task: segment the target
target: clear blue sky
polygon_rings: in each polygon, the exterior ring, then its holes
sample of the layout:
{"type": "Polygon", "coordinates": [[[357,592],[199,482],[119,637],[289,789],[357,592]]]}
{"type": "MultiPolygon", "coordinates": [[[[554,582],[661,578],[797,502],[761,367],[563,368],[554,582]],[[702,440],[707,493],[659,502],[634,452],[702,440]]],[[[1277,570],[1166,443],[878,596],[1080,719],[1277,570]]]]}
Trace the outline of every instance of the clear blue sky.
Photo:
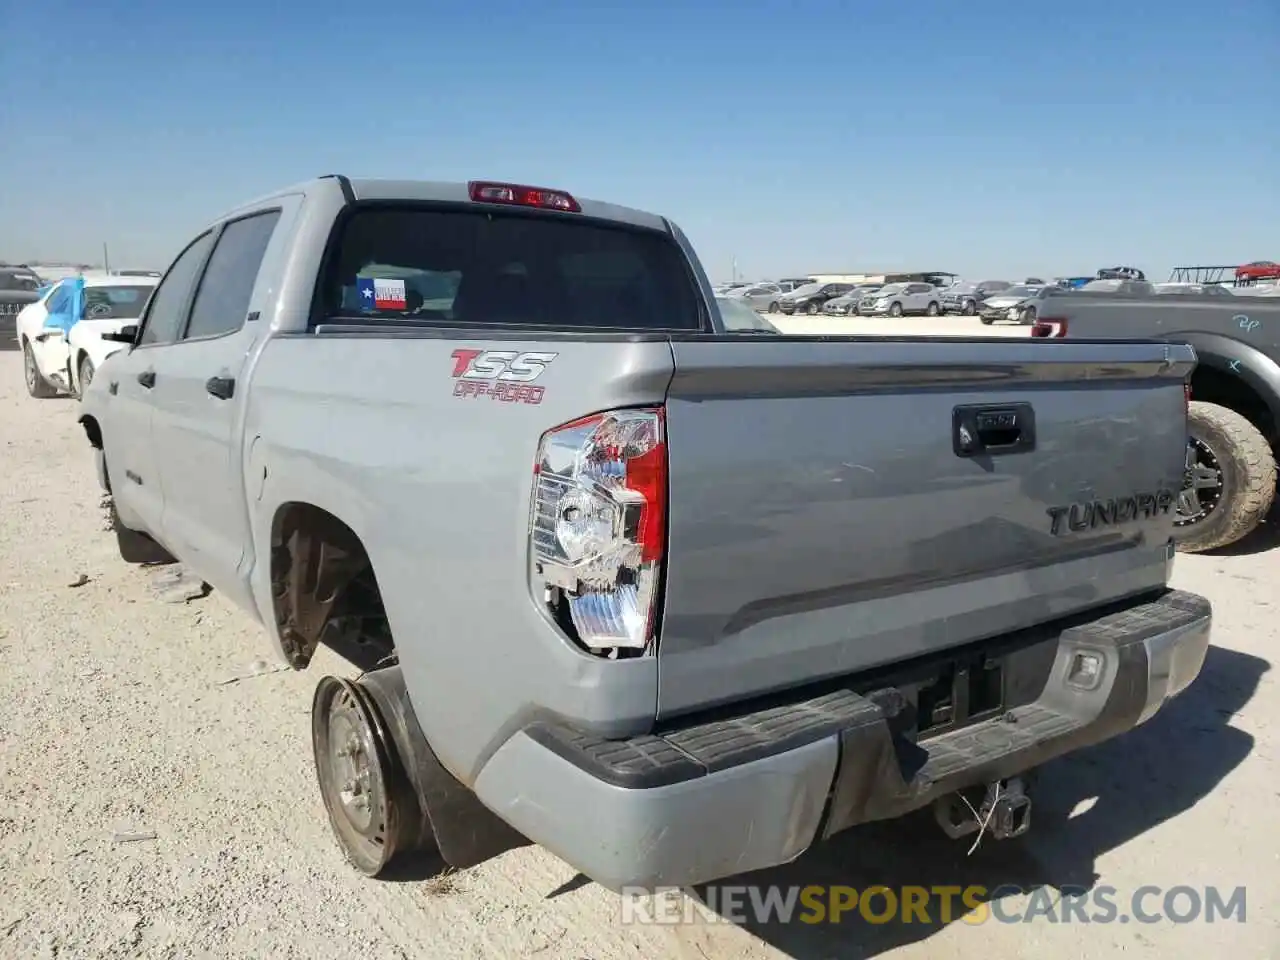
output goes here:
{"type": "Polygon", "coordinates": [[[817,0],[578,2],[326,2],[322,0],[215,0],[211,3],[0,0],[5,92],[0,119],[0,258],[98,259],[105,239],[115,266],[162,267],[202,224],[243,200],[321,172],[436,179],[503,178],[542,184],[668,214],[686,229],[714,278],[728,278],[734,256],[746,275],[881,268],[954,270],[972,278],[1079,273],[1123,262],[1162,278],[1171,265],[1280,259],[1280,5],[1274,0],[1080,0],[1070,3],[921,0],[851,3],[817,0]]]}

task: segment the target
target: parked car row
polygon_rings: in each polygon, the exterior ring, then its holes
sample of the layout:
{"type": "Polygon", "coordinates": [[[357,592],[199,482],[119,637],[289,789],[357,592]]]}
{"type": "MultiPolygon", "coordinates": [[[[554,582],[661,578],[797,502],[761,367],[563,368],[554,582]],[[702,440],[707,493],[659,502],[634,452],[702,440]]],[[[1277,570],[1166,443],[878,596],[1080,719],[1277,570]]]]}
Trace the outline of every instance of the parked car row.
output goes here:
{"type": "MultiPolygon", "coordinates": [[[[1005,280],[951,281],[951,274],[925,274],[885,276],[879,280],[900,282],[821,282],[808,278],[750,282],[737,281],[716,287],[716,296],[768,313],[843,316],[886,316],[959,314],[965,316],[979,316],[983,323],[1010,322],[1029,325],[1038,321],[1040,300],[1050,292],[1078,290],[1136,296],[1204,293],[1213,296],[1230,296],[1242,290],[1224,285],[1183,282],[1151,283],[1142,270],[1129,266],[1103,267],[1090,276],[1061,276],[1048,280],[1033,275],[1018,283],[1005,280]]],[[[1258,276],[1266,274],[1268,261],[1256,264],[1258,276]]],[[[1250,287],[1250,292],[1261,294],[1271,291],[1250,287]]]]}
{"type": "Polygon", "coordinates": [[[814,281],[808,278],[791,279],[753,283],[737,282],[722,285],[714,289],[717,297],[728,297],[744,302],[753,309],[774,313],[779,312],[779,305],[782,298],[801,288],[814,285],[814,281]]]}

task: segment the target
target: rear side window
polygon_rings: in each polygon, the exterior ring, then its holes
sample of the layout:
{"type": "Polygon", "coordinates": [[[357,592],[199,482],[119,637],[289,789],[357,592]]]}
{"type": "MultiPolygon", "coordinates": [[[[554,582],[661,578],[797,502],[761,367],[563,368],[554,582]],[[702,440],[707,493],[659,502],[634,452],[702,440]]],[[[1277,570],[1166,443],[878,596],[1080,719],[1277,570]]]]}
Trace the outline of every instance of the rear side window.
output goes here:
{"type": "Polygon", "coordinates": [[[88,287],[84,288],[84,300],[82,308],[82,319],[136,319],[140,317],[147,300],[155,287],[151,285],[113,285],[111,286],[88,287]]]}
{"type": "Polygon", "coordinates": [[[200,283],[184,339],[190,339],[217,336],[238,330],[244,322],[262,261],[281,212],[273,210],[229,222],[223,228],[200,283]]]}
{"type": "Polygon", "coordinates": [[[322,309],[327,319],[438,323],[478,326],[500,325],[657,330],[697,330],[701,324],[698,296],[680,249],[668,233],[569,218],[467,209],[369,208],[356,211],[343,225],[325,282],[322,309]]]}

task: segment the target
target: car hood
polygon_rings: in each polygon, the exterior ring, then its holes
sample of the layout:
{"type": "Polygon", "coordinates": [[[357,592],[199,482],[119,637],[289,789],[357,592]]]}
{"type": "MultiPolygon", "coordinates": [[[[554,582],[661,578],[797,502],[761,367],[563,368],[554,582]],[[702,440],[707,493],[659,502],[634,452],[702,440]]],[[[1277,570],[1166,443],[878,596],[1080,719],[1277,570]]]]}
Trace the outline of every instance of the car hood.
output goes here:
{"type": "Polygon", "coordinates": [[[1031,298],[1015,296],[1014,297],[1004,296],[990,296],[985,298],[985,304],[990,307],[1010,307],[1031,298]]]}

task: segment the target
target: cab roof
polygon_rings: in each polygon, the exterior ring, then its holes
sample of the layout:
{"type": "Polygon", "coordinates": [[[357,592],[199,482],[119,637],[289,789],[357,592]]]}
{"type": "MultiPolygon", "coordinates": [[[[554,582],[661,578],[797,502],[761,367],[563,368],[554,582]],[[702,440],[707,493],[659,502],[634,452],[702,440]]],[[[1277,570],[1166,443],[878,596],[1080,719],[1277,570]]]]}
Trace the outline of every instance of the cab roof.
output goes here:
{"type": "MultiPolygon", "coordinates": [[[[425,180],[350,178],[335,174],[315,178],[270,193],[240,206],[224,215],[221,220],[284,196],[334,190],[350,190],[352,200],[361,200],[456,203],[489,209],[489,204],[471,200],[468,181],[429,181],[425,180]]],[[[664,231],[670,229],[666,219],[659,215],[619,205],[583,198],[564,186],[538,185],[546,189],[571,194],[580,206],[582,216],[664,231]]]]}

